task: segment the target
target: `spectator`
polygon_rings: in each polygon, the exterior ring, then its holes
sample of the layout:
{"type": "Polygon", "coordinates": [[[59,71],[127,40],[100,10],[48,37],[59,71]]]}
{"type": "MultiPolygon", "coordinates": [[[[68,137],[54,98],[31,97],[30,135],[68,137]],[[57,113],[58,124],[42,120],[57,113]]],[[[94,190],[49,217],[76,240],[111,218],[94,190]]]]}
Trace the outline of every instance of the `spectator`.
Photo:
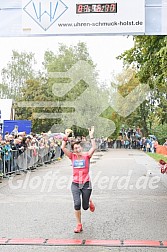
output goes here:
{"type": "Polygon", "coordinates": [[[167,147],[167,139],[165,139],[165,143],[162,145],[165,146],[167,147]]]}
{"type": "Polygon", "coordinates": [[[13,134],[14,136],[18,136],[18,126],[16,124],[12,132],[10,133],[13,134]]]}
{"type": "Polygon", "coordinates": [[[5,134],[4,138],[5,140],[8,139],[9,133],[10,132],[6,131],[5,134]]]}
{"type": "Polygon", "coordinates": [[[151,145],[152,145],[150,140],[148,138],[146,141],[146,152],[151,152],[151,145]]]}
{"type": "Polygon", "coordinates": [[[154,151],[156,154],[156,150],[158,146],[158,142],[155,138],[154,145],[154,151]]]}
{"type": "Polygon", "coordinates": [[[11,170],[11,150],[12,150],[10,145],[10,141],[8,140],[7,140],[2,150],[4,153],[5,160],[5,164],[6,172],[10,172],[11,170]]]}

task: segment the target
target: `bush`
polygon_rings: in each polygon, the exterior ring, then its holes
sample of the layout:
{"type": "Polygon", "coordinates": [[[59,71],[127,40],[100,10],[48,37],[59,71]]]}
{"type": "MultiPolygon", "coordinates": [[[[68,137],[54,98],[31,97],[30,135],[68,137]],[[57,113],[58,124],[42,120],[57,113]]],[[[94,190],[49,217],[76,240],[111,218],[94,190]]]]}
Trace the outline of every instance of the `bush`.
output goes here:
{"type": "Polygon", "coordinates": [[[153,129],[152,128],[151,134],[155,135],[157,137],[159,144],[163,145],[162,144],[166,141],[164,140],[167,139],[167,124],[162,124],[164,125],[160,125],[153,129]]]}

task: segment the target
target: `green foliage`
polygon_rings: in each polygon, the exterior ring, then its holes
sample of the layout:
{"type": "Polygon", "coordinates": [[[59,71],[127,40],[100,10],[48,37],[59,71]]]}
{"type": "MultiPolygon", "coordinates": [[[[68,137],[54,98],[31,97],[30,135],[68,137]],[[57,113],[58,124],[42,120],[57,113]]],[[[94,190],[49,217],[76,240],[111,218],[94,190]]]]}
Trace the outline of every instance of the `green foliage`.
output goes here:
{"type": "MultiPolygon", "coordinates": [[[[37,132],[50,130],[52,125],[61,123],[62,118],[61,113],[66,112],[69,126],[73,125],[74,133],[82,135],[88,132],[78,125],[76,128],[76,121],[68,116],[75,109],[68,107],[64,108],[54,104],[66,102],[78,102],[78,111],[83,112],[77,115],[81,125],[83,124],[83,115],[91,124],[94,114],[100,110],[104,100],[109,98],[103,88],[98,87],[96,67],[89,54],[87,47],[85,43],[80,42],[75,46],[68,47],[61,43],[57,53],[47,50],[44,55],[44,60],[43,64],[45,68],[45,72],[39,72],[37,76],[34,72],[33,66],[35,62],[33,53],[20,53],[13,51],[12,60],[2,72],[3,83],[1,85],[1,98],[13,98],[18,102],[24,102],[29,101],[36,102],[40,102],[41,106],[27,107],[18,107],[16,103],[16,119],[31,119],[33,122],[33,131],[37,132]],[[60,96],[59,93],[53,92],[53,85],[57,86],[61,83],[70,83],[71,80],[67,78],[51,78],[47,73],[54,72],[66,72],[80,60],[84,60],[92,66],[94,79],[93,88],[89,91],[88,84],[81,80],[68,92],[64,96],[60,96]],[[49,114],[60,113],[60,118],[49,118],[49,114]],[[47,120],[41,117],[46,114],[48,114],[47,120]],[[49,102],[50,105],[46,105],[45,102],[49,102]],[[85,99],[85,95],[81,94],[86,94],[87,99],[85,99]],[[89,115],[86,114],[89,110],[89,115]]],[[[148,83],[152,90],[149,97],[130,115],[124,118],[119,115],[109,106],[100,116],[113,121],[116,126],[116,130],[113,135],[115,138],[119,133],[120,127],[124,124],[130,127],[135,126],[140,126],[143,130],[145,136],[151,133],[155,134],[158,138],[163,138],[166,131],[166,127],[160,135],[156,132],[161,130],[167,122],[167,95],[166,91],[167,63],[166,59],[167,51],[167,36],[134,36],[134,47],[126,51],[117,58],[123,59],[126,67],[123,72],[118,75],[112,85],[114,92],[119,92],[124,98],[140,83],[148,83]]],[[[132,99],[132,106],[136,98],[132,99]]]]}
{"type": "MultiPolygon", "coordinates": [[[[16,101],[21,102],[27,102],[32,101],[37,106],[29,107],[21,107],[16,106],[16,114],[19,119],[30,119],[33,123],[33,131],[38,132],[45,131],[49,131],[53,125],[62,123],[62,115],[65,111],[67,115],[63,115],[63,120],[67,122],[70,128],[73,125],[74,134],[85,135],[89,132],[80,125],[84,126],[85,120],[89,125],[89,120],[92,126],[92,118],[100,109],[100,107],[106,97],[104,97],[102,88],[98,87],[97,78],[97,73],[93,62],[89,55],[86,45],[83,43],[79,43],[73,47],[72,46],[68,47],[65,45],[61,44],[57,53],[56,54],[50,51],[46,51],[44,57],[44,62],[43,64],[46,70],[46,75],[41,78],[31,79],[25,82],[25,84],[21,91],[23,95],[16,101]],[[83,80],[81,80],[69,91],[65,95],[61,96],[57,93],[53,91],[53,87],[65,83],[72,81],[67,78],[56,78],[50,77],[50,73],[59,72],[66,72],[80,60],[83,60],[89,63],[92,68],[91,73],[87,72],[83,73],[88,77],[89,73],[93,79],[93,83],[91,83],[91,90],[88,84],[83,80]],[[61,107],[56,104],[63,104],[63,102],[71,102],[76,107],[78,112],[76,118],[69,116],[71,112],[75,112],[73,107],[61,107]],[[59,113],[61,118],[54,118],[54,113],[59,113]],[[53,115],[53,118],[49,118],[50,115],[53,115]],[[49,117],[46,120],[46,114],[49,117]],[[86,96],[88,100],[84,100],[86,96]]],[[[73,77],[78,75],[77,68],[73,77]]]]}
{"type": "Polygon", "coordinates": [[[167,139],[167,123],[162,125],[158,125],[156,126],[152,129],[151,134],[152,134],[156,136],[160,144],[162,144],[166,141],[164,140],[167,139]]]}
{"type": "Polygon", "coordinates": [[[35,63],[34,54],[32,53],[25,53],[27,52],[18,53],[17,51],[13,51],[11,61],[7,64],[6,68],[3,68],[1,73],[2,77],[3,90],[2,97],[5,98],[10,98],[17,99],[17,96],[21,96],[21,89],[24,85],[27,80],[30,79],[34,78],[34,72],[33,67],[35,63]]]}
{"type": "Polygon", "coordinates": [[[0,99],[3,99],[8,98],[8,92],[9,94],[8,90],[8,86],[4,84],[0,84],[0,99]]]}
{"type": "Polygon", "coordinates": [[[154,159],[159,162],[160,159],[161,161],[161,159],[165,161],[166,163],[167,161],[167,157],[161,154],[153,153],[146,152],[148,153],[145,153],[154,159]]]}
{"type": "Polygon", "coordinates": [[[131,66],[135,67],[136,71],[136,75],[140,83],[144,83],[148,84],[152,90],[150,93],[150,95],[145,102],[141,105],[139,109],[137,109],[139,114],[141,115],[141,123],[144,127],[145,134],[151,133],[156,124],[162,125],[167,122],[167,113],[166,115],[167,107],[167,67],[166,69],[167,63],[166,59],[167,53],[167,36],[134,36],[134,47],[129,50],[125,51],[122,55],[118,56],[119,59],[124,59],[124,66],[131,66]]]}
{"type": "MultiPolygon", "coordinates": [[[[136,110],[126,117],[119,116],[114,110],[110,108],[110,112],[108,110],[108,113],[110,113],[113,120],[115,122],[116,126],[117,129],[115,133],[118,135],[120,131],[120,128],[123,124],[127,126],[127,128],[131,127],[130,128],[139,126],[142,130],[145,136],[146,135],[148,134],[147,124],[147,120],[146,119],[148,115],[148,111],[147,109],[146,102],[144,102],[140,104],[140,105],[136,110]]],[[[135,68],[129,68],[124,68],[124,70],[120,73],[116,75],[114,80],[111,84],[111,91],[112,89],[114,93],[117,93],[122,96],[125,97],[131,93],[140,83],[135,68]]],[[[136,97],[132,96],[128,103],[125,103],[123,108],[122,105],[122,101],[119,105],[119,100],[116,102],[118,102],[117,106],[120,107],[118,111],[122,111],[128,109],[129,106],[133,106],[133,105],[136,101],[136,97]]]]}
{"type": "Polygon", "coordinates": [[[94,67],[96,67],[95,66],[88,52],[88,50],[85,43],[81,42],[80,42],[75,46],[71,46],[69,47],[63,44],[61,44],[60,43],[58,52],[56,54],[51,51],[46,51],[44,55],[44,62],[43,64],[47,70],[47,72],[65,72],[69,70],[72,66],[80,60],[84,60],[94,67]]]}
{"type": "Polygon", "coordinates": [[[101,115],[101,117],[103,117],[113,121],[115,124],[116,128],[114,132],[109,136],[110,138],[115,139],[118,137],[122,123],[123,123],[123,118],[120,116],[109,106],[101,115]]]}

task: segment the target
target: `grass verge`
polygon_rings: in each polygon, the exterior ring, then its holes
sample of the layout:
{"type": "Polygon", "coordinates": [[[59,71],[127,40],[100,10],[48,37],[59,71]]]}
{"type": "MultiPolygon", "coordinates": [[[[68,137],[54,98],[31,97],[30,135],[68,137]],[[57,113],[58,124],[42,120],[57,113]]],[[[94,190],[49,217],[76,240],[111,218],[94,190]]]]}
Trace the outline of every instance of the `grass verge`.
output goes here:
{"type": "Polygon", "coordinates": [[[148,155],[157,161],[159,161],[161,159],[165,161],[166,163],[167,161],[167,156],[165,156],[161,154],[153,153],[147,152],[148,155]]]}

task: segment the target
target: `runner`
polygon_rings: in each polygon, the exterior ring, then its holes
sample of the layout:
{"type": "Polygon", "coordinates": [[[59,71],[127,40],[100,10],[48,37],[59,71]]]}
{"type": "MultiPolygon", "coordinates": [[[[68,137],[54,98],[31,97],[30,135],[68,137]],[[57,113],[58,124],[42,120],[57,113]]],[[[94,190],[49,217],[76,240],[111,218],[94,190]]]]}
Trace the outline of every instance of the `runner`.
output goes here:
{"type": "Polygon", "coordinates": [[[73,170],[73,179],[71,187],[71,190],[73,195],[75,214],[77,225],[75,229],[74,230],[75,233],[80,233],[83,229],[82,230],[81,215],[81,195],[82,197],[82,208],[85,210],[90,209],[91,212],[94,212],[95,208],[93,202],[90,198],[92,190],[92,188],[89,173],[90,159],[92,156],[96,148],[95,140],[93,136],[94,132],[94,126],[92,126],[89,130],[89,134],[91,141],[92,146],[90,150],[87,152],[82,152],[82,148],[80,144],[80,141],[74,142],[71,145],[72,152],[68,149],[66,148],[66,144],[68,140],[68,137],[71,132],[70,130],[66,130],[66,137],[64,137],[62,143],[62,147],[61,147],[66,156],[68,156],[70,160],[71,158],[73,170]]]}

